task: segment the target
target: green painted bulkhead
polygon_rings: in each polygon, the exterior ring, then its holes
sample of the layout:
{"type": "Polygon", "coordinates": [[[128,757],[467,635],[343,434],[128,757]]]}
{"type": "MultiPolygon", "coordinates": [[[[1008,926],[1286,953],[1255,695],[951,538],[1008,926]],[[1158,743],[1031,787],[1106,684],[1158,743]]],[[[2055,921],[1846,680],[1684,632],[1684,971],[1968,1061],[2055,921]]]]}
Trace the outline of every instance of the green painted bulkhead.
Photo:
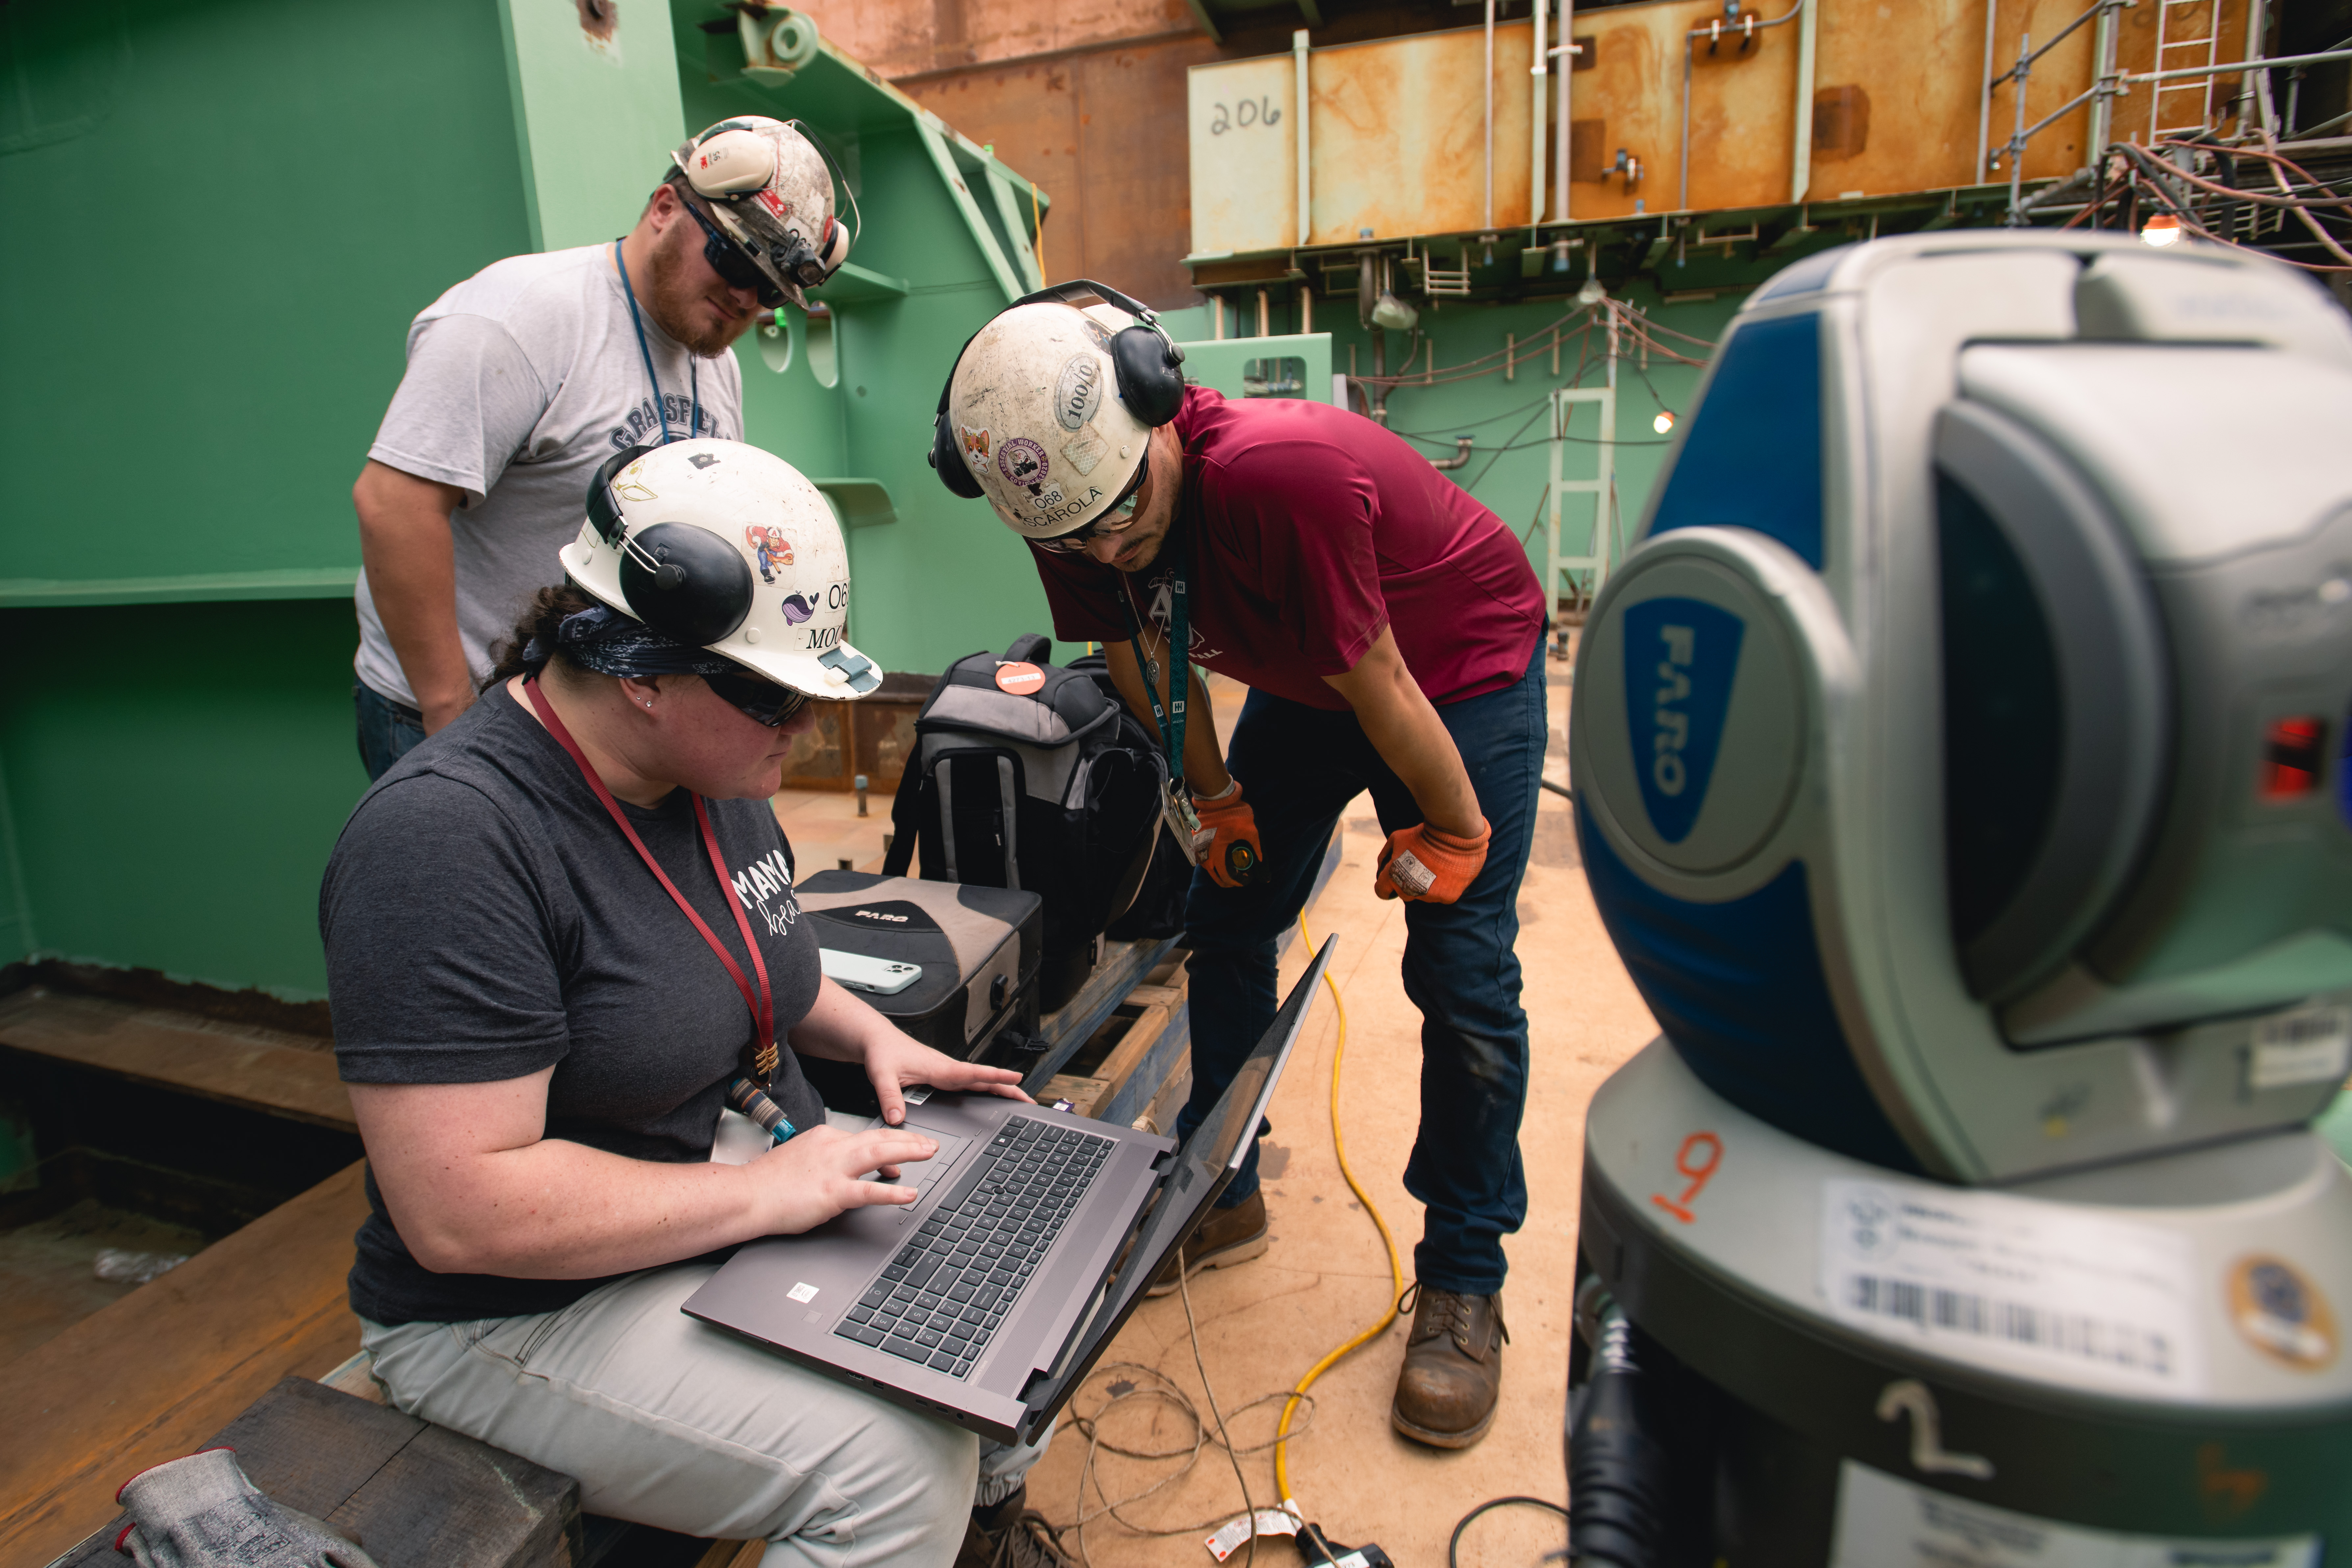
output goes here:
{"type": "Polygon", "coordinates": [[[0,963],[50,956],[310,1000],[325,989],[314,916],[320,872],[364,780],[353,741],[352,586],[360,559],[349,490],[402,369],[408,321],[443,290],[501,256],[617,237],[634,222],[677,140],[729,112],[804,117],[840,153],[867,223],[831,316],[840,375],[829,387],[812,370],[805,321],[786,324],[799,352],[783,374],[768,369],[756,332],[741,342],[748,436],[824,480],[851,521],[856,640],[888,668],[929,669],[1045,616],[1034,577],[993,526],[940,490],[922,460],[941,367],[961,340],[1032,279],[1026,227],[1007,234],[1005,214],[1031,210],[1028,184],[829,49],[778,89],[709,81],[743,63],[726,12],[698,0],[624,7],[612,37],[592,37],[573,0],[414,0],[396,7],[317,6],[290,0],[15,0],[0,16],[0,316],[9,503],[0,514],[0,639],[12,678],[0,689],[0,963]]]}
{"type": "MultiPolygon", "coordinates": [[[[291,0],[11,0],[0,20],[0,309],[9,484],[0,617],[0,963],[56,956],[303,1001],[324,993],[314,914],[319,875],[363,779],[352,735],[351,588],[360,558],[349,489],[403,367],[406,325],[438,293],[501,256],[612,238],[633,223],[677,139],[731,113],[803,118],[838,154],[865,223],[848,269],[818,295],[830,307],[740,342],[747,435],[817,478],[850,526],[855,641],[887,668],[923,672],[1049,622],[1033,571],[985,509],[948,497],[923,461],[940,379],[959,345],[1008,299],[1036,285],[1031,237],[1051,198],[828,46],[788,79],[751,77],[731,13],[704,0],[623,6],[610,37],[591,36],[575,0],[415,0],[397,7],[314,6],[291,0]]],[[[1392,393],[1390,421],[1441,457],[1466,434],[1481,449],[1454,475],[1520,531],[1534,520],[1548,462],[1539,400],[1575,374],[1572,345],[1556,378],[1546,353],[1501,375],[1392,393]]],[[[1654,360],[1646,379],[1621,368],[1620,505],[1630,531],[1664,449],[1648,418],[1688,395],[1696,373],[1654,360]]],[[[1558,299],[1426,313],[1440,370],[1539,336],[1569,307],[1558,299]]],[[[1349,300],[1317,309],[1337,370],[1370,358],[1349,300]]],[[[1660,324],[1712,339],[1737,301],[1653,309],[1660,324]]],[[[1169,315],[1179,339],[1211,336],[1205,307],[1169,315]]]]}

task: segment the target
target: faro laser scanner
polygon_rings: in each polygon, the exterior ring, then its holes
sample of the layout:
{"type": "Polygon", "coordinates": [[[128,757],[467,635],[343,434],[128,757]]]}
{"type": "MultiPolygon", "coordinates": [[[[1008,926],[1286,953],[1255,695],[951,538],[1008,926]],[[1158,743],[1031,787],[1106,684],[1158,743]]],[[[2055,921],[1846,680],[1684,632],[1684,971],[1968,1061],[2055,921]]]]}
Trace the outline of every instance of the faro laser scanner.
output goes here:
{"type": "Polygon", "coordinates": [[[2115,235],[1951,232],[1839,248],[1800,261],[1751,297],[1724,341],[1626,564],[1597,599],[1579,651],[1570,742],[1577,826],[1594,899],[1664,1034],[1603,1087],[1588,1118],[1571,1448],[1574,1552],[1582,1563],[1925,1568],[2352,1562],[2352,1175],[2308,1127],[2352,1070],[2352,846],[2342,750],[2352,703],[2352,318],[2285,266],[2212,247],[2162,253],[2115,235]]]}

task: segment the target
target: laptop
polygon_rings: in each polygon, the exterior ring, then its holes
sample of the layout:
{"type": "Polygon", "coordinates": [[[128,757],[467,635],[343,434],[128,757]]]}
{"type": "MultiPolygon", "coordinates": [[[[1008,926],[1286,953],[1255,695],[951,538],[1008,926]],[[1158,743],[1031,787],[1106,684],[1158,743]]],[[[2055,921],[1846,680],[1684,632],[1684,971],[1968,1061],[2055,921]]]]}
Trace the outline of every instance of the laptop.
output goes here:
{"type": "Polygon", "coordinates": [[[992,1096],[938,1092],[909,1110],[907,1125],[938,1140],[938,1155],[900,1168],[922,1194],[911,1206],[856,1208],[807,1233],[748,1243],[683,1305],[686,1313],[814,1368],[1000,1442],[1031,1442],[1066,1403],[1139,1303],[1151,1279],[1201,1224],[1237,1172],[1295,1044],[1337,939],[1328,937],[1210,1115],[1181,1146],[1163,1137],[992,1096]]]}

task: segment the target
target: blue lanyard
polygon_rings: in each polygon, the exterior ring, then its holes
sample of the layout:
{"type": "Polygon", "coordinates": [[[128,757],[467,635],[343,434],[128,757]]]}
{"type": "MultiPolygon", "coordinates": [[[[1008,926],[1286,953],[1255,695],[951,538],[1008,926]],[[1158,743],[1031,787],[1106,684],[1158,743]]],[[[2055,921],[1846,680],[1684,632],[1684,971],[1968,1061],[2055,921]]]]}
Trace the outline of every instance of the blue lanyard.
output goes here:
{"type": "MultiPolygon", "coordinates": [[[[622,254],[620,241],[614,241],[613,248],[617,268],[622,279],[643,362],[653,390],[653,396],[662,432],[662,445],[669,444],[673,438],[667,417],[666,405],[651,359],[638,309],[622,254]]],[[[698,369],[689,350],[689,367],[692,405],[689,437],[699,433],[698,369]]]]}

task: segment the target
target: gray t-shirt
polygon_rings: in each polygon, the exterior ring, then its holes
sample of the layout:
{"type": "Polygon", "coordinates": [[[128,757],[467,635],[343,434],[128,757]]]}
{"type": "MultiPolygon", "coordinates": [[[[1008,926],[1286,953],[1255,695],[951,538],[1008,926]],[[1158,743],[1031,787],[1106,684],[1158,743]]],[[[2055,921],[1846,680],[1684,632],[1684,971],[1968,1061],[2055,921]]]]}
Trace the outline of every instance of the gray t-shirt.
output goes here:
{"type": "MultiPolygon", "coordinates": [[[[691,354],[644,314],[645,354],[641,351],[609,243],[499,260],[450,289],[415,319],[407,338],[407,368],[367,456],[392,468],[465,491],[452,520],[458,626],[477,681],[492,668],[488,650],[509,637],[531,594],[562,576],[556,553],[579,533],[589,480],[604,459],[635,444],[660,444],[663,426],[645,365],[649,353],[674,439],[695,435],[741,439],[741,374],[731,352],[709,361],[691,354]]],[[[353,665],[360,679],[379,694],[414,708],[417,701],[383,628],[363,572],[355,596],[362,639],[353,665]]]]}
{"type": "MultiPolygon", "coordinates": [[[[725,968],[645,866],[557,742],[501,686],[401,760],[361,799],[331,857],[321,892],[320,917],[340,1071],[346,1082],[391,1084],[497,1082],[552,1068],[543,1133],[641,1161],[697,1162],[709,1158],[719,1112],[752,1028],[750,1012],[725,968]]],[[[360,1230],[349,1289],[353,1310],[375,1322],[457,1321],[554,1310],[604,1282],[429,1273],[401,1240],[371,1173],[366,1186],[373,1213],[360,1230]]],[[[793,857],[766,801],[708,802],[720,851],[766,963],[780,1037],[808,1013],[822,976],[816,938],[793,895],[793,857]]],[[[622,805],[645,844],[746,973],[754,976],[682,789],[654,809],[622,805]]],[[[786,1047],[773,1094],[797,1128],[821,1120],[824,1107],[786,1047]]]]}

